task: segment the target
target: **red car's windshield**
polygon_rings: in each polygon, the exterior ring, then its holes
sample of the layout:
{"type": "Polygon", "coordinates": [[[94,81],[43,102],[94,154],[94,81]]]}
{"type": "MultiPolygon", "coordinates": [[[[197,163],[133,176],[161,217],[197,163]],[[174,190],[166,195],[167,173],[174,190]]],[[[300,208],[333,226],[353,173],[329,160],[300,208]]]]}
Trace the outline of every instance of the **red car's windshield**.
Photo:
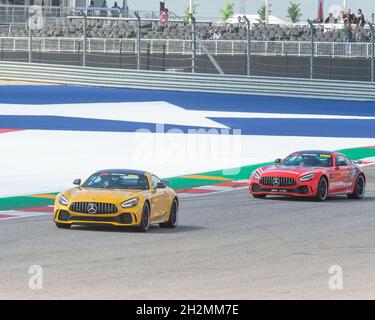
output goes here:
{"type": "Polygon", "coordinates": [[[283,161],[282,160],[282,165],[286,166],[303,167],[331,167],[333,164],[332,155],[328,154],[311,153],[307,153],[305,154],[293,154],[289,156],[283,161]]]}

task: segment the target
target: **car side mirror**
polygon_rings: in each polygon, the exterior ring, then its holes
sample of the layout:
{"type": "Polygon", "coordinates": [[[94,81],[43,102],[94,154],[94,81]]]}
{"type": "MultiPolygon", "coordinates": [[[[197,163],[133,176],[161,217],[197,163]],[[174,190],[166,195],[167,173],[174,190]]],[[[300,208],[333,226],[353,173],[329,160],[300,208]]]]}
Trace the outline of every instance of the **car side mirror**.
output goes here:
{"type": "Polygon", "coordinates": [[[275,161],[275,164],[280,164],[282,160],[279,158],[278,157],[275,161]]]}
{"type": "Polygon", "coordinates": [[[81,184],[81,179],[75,179],[73,182],[74,185],[76,185],[80,186],[81,184]]]}
{"type": "Polygon", "coordinates": [[[160,183],[157,183],[156,189],[161,189],[166,188],[166,184],[162,182],[158,182],[160,183]]]}

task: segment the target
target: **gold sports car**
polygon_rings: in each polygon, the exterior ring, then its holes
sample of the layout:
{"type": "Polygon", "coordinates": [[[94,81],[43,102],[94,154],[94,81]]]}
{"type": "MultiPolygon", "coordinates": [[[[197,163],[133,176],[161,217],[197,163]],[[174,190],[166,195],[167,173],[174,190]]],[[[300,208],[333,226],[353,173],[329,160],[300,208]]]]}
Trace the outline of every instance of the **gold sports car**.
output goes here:
{"type": "Polygon", "coordinates": [[[157,224],[161,227],[168,228],[175,228],[178,223],[179,200],[174,190],[170,188],[155,175],[148,172],[122,169],[116,170],[101,170],[91,175],[83,184],[79,178],[72,183],[78,186],[60,193],[56,198],[54,210],[54,221],[58,228],[69,228],[75,224],[102,224],[129,227],[136,227],[141,231],[146,232],[151,224],[157,224]]]}

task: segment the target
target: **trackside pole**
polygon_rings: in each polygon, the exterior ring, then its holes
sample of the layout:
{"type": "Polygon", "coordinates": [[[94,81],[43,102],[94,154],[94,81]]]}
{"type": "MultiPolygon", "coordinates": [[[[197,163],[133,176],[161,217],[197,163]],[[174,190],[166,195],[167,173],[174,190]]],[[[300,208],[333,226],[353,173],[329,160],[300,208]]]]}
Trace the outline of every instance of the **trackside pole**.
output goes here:
{"type": "Polygon", "coordinates": [[[247,75],[250,76],[251,74],[251,35],[250,30],[251,26],[250,21],[246,16],[245,14],[243,17],[243,18],[246,22],[247,26],[247,75]]]}
{"type": "Polygon", "coordinates": [[[192,73],[195,73],[196,65],[196,27],[196,20],[192,13],[191,15],[190,13],[190,17],[192,25],[192,73]]]}
{"type": "Polygon", "coordinates": [[[83,22],[83,54],[82,63],[83,67],[86,67],[86,63],[87,43],[87,16],[85,12],[83,15],[84,24],[83,22]]]}
{"type": "Polygon", "coordinates": [[[140,17],[138,12],[136,12],[134,13],[138,21],[137,39],[137,69],[140,70],[141,66],[140,67],[141,63],[141,17],[140,17]]]}
{"type": "Polygon", "coordinates": [[[311,43],[311,47],[310,64],[310,79],[313,79],[313,67],[315,51],[314,42],[314,29],[315,29],[313,24],[311,20],[309,19],[308,18],[308,22],[310,26],[311,43]]]}
{"type": "Polygon", "coordinates": [[[32,61],[32,35],[31,20],[31,16],[30,7],[28,10],[28,62],[31,63],[32,61]]]}
{"type": "Polygon", "coordinates": [[[374,82],[375,82],[374,68],[375,66],[375,37],[374,33],[375,33],[374,29],[374,25],[371,23],[369,23],[369,24],[371,31],[371,81],[374,82]]]}

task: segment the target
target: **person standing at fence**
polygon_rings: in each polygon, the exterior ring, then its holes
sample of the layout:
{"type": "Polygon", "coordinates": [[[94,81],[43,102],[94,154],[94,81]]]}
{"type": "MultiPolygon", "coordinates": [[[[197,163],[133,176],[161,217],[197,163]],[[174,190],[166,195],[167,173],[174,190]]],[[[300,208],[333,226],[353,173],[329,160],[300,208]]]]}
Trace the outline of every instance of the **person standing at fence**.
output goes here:
{"type": "Polygon", "coordinates": [[[111,16],[115,18],[118,18],[120,16],[121,8],[119,7],[117,2],[115,2],[113,7],[111,9],[111,16]]]}
{"type": "Polygon", "coordinates": [[[166,24],[168,22],[169,16],[169,11],[166,7],[161,13],[160,11],[160,23],[162,24],[166,24]]]}
{"type": "Polygon", "coordinates": [[[93,16],[94,14],[95,3],[94,1],[90,1],[90,5],[88,7],[87,12],[87,16],[93,16]]]}
{"type": "Polygon", "coordinates": [[[356,24],[359,26],[364,27],[366,23],[365,18],[363,14],[362,9],[358,9],[358,13],[356,17],[356,24]]]}
{"type": "Polygon", "coordinates": [[[167,23],[169,18],[169,11],[166,7],[165,9],[165,2],[166,1],[162,0],[160,2],[160,23],[163,24],[167,23]]]}
{"type": "Polygon", "coordinates": [[[333,24],[337,22],[337,21],[334,17],[332,12],[331,11],[325,21],[326,24],[333,24]]]}
{"type": "Polygon", "coordinates": [[[108,9],[107,2],[105,1],[103,1],[103,3],[101,7],[100,14],[101,17],[107,17],[108,13],[108,9]]]}
{"type": "Polygon", "coordinates": [[[344,15],[344,23],[347,24],[351,24],[353,23],[355,18],[354,14],[351,13],[351,9],[347,9],[345,14],[344,15]]]}

